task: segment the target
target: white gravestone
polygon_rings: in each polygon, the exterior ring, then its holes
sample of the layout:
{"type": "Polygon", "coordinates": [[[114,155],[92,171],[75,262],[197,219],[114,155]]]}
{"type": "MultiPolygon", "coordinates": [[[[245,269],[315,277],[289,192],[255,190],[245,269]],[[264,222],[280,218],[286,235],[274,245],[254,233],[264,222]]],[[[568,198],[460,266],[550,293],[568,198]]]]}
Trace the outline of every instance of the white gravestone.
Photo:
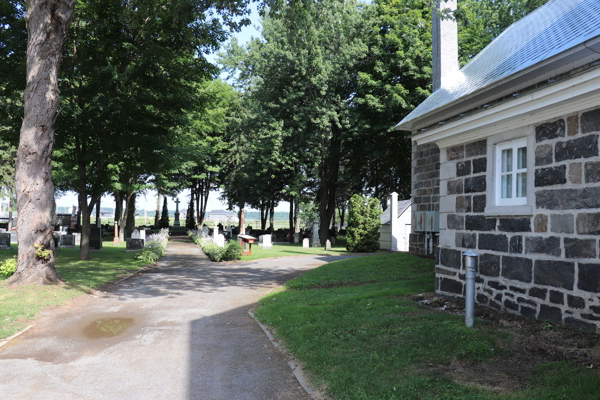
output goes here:
{"type": "Polygon", "coordinates": [[[325,250],[331,250],[332,248],[331,249],[331,244],[330,240],[326,240],[325,246],[325,250]]]}
{"type": "Polygon", "coordinates": [[[294,233],[293,238],[293,243],[295,244],[299,244],[300,242],[300,234],[298,233],[294,233]]]}
{"type": "Polygon", "coordinates": [[[132,232],[131,237],[133,239],[141,239],[140,235],[140,231],[139,231],[136,229],[132,232]]]}
{"type": "Polygon", "coordinates": [[[217,245],[218,246],[222,248],[225,246],[225,239],[224,235],[220,234],[219,233],[216,237],[215,242],[217,245]]]}
{"type": "Polygon", "coordinates": [[[272,236],[270,235],[262,235],[263,237],[263,249],[271,249],[272,247],[272,236]]]}
{"type": "Polygon", "coordinates": [[[304,249],[308,249],[309,247],[309,240],[308,238],[304,238],[303,241],[303,247],[304,249]]]}
{"type": "Polygon", "coordinates": [[[213,230],[213,240],[216,244],[217,241],[217,238],[219,234],[219,230],[218,227],[215,226],[213,230]]]}
{"type": "Polygon", "coordinates": [[[81,233],[73,233],[73,235],[75,239],[75,244],[76,246],[80,246],[81,244],[81,233]]]}

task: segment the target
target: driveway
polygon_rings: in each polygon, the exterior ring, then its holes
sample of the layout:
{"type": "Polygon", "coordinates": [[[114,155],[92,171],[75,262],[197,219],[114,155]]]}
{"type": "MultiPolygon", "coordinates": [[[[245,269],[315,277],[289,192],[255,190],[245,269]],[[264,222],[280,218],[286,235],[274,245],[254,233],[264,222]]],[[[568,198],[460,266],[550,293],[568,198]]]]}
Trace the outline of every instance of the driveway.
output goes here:
{"type": "Polygon", "coordinates": [[[112,286],[105,291],[79,299],[67,306],[45,311],[32,329],[0,348],[0,398],[5,399],[239,399],[311,399],[296,380],[284,354],[273,346],[260,327],[248,314],[260,296],[302,272],[347,256],[308,256],[262,260],[247,262],[211,263],[187,237],[170,241],[165,257],[151,270],[112,286]]]}

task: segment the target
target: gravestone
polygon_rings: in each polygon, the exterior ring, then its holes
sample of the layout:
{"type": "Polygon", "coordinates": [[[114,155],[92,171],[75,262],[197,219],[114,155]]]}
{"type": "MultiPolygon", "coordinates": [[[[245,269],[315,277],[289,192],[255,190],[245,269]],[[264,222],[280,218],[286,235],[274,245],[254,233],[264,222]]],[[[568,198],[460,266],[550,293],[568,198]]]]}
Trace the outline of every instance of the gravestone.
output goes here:
{"type": "Polygon", "coordinates": [[[299,244],[300,242],[300,234],[298,233],[294,233],[293,238],[293,243],[295,244],[299,244]]]}
{"type": "Polygon", "coordinates": [[[311,246],[314,247],[320,247],[320,243],[319,232],[320,224],[318,219],[313,220],[312,233],[312,241],[311,246]]]}
{"type": "Polygon", "coordinates": [[[303,241],[303,247],[304,249],[308,249],[309,247],[309,240],[308,238],[304,238],[303,241]]]}
{"type": "Polygon", "coordinates": [[[233,236],[233,226],[229,226],[228,228],[229,238],[232,238],[233,236]]]}
{"type": "Polygon", "coordinates": [[[260,237],[263,237],[263,249],[271,249],[272,247],[272,236],[270,235],[263,235],[260,237]]]}
{"type": "Polygon", "coordinates": [[[202,230],[203,236],[208,236],[209,234],[209,229],[207,225],[204,225],[202,230]]]}
{"type": "Polygon", "coordinates": [[[12,249],[11,242],[11,237],[10,233],[0,233],[0,250],[10,250],[12,249]]]}
{"type": "Polygon", "coordinates": [[[58,231],[53,231],[52,233],[53,241],[54,239],[55,248],[58,249],[59,249],[59,247],[60,235],[58,231]]]}
{"type": "Polygon", "coordinates": [[[75,239],[73,235],[65,234],[60,236],[60,247],[71,248],[75,247],[75,239]]]}
{"type": "Polygon", "coordinates": [[[335,245],[336,241],[336,237],[331,237],[330,240],[331,241],[331,245],[335,245]]]}
{"type": "Polygon", "coordinates": [[[215,242],[216,243],[218,235],[219,235],[219,231],[218,227],[214,227],[213,230],[213,242],[215,242]]]}
{"type": "Polygon", "coordinates": [[[75,246],[80,246],[81,244],[81,233],[77,232],[75,232],[74,234],[73,232],[75,246]]]}
{"type": "Polygon", "coordinates": [[[132,232],[131,237],[133,239],[141,239],[140,235],[140,231],[139,231],[136,229],[132,232]]]}
{"type": "Polygon", "coordinates": [[[252,231],[252,228],[250,227],[246,227],[245,232],[246,235],[250,235],[252,231]]]}
{"type": "Polygon", "coordinates": [[[144,240],[142,239],[138,239],[130,238],[126,243],[126,251],[128,252],[141,250],[144,246],[144,240]]]}
{"type": "Polygon", "coordinates": [[[224,235],[220,234],[218,234],[215,240],[216,245],[222,248],[225,246],[225,239],[224,235]]]}
{"type": "Polygon", "coordinates": [[[94,226],[90,226],[89,246],[89,250],[95,251],[99,251],[103,249],[103,245],[102,230],[100,227],[94,226]]]}
{"type": "Polygon", "coordinates": [[[330,240],[326,240],[325,246],[325,250],[332,250],[331,245],[331,244],[330,240]]]}

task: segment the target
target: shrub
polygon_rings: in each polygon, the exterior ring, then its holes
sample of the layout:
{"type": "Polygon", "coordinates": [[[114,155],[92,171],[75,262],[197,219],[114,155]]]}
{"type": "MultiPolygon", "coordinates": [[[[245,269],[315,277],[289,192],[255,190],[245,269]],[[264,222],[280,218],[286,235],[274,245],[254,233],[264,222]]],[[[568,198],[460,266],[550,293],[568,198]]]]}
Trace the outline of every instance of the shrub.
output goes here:
{"type": "Polygon", "coordinates": [[[143,249],[136,253],[135,258],[136,260],[143,261],[149,263],[153,263],[159,260],[162,256],[167,247],[169,234],[168,228],[164,228],[160,230],[160,232],[155,234],[149,235],[146,239],[145,244],[143,249]]]}
{"type": "Polygon", "coordinates": [[[2,275],[6,277],[9,277],[13,275],[16,270],[17,261],[16,260],[16,256],[14,257],[6,260],[2,262],[0,262],[0,275],[2,275]]]}
{"type": "Polygon", "coordinates": [[[381,212],[378,200],[357,195],[353,195],[349,202],[348,212],[349,212],[347,232],[346,231],[347,250],[353,252],[373,252],[379,250],[380,246],[379,240],[380,234],[379,229],[381,212]]]}
{"type": "Polygon", "coordinates": [[[224,261],[241,260],[241,249],[238,243],[232,240],[223,248],[220,247],[214,243],[211,237],[205,236],[200,237],[195,233],[188,230],[188,234],[197,245],[199,245],[207,257],[212,261],[219,262],[224,261]]]}
{"type": "Polygon", "coordinates": [[[167,198],[165,195],[164,199],[161,217],[159,221],[159,228],[163,229],[169,227],[169,216],[167,202],[167,198]]]}

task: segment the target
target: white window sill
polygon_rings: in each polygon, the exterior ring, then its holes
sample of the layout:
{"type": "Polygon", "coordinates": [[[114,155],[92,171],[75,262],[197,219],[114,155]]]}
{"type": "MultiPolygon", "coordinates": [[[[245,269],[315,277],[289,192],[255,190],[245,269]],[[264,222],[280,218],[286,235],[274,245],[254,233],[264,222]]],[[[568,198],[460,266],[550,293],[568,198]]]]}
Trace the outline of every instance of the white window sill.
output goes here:
{"type": "Polygon", "coordinates": [[[489,206],[485,207],[484,211],[484,215],[489,216],[533,216],[533,205],[519,205],[517,206],[489,206]]]}

